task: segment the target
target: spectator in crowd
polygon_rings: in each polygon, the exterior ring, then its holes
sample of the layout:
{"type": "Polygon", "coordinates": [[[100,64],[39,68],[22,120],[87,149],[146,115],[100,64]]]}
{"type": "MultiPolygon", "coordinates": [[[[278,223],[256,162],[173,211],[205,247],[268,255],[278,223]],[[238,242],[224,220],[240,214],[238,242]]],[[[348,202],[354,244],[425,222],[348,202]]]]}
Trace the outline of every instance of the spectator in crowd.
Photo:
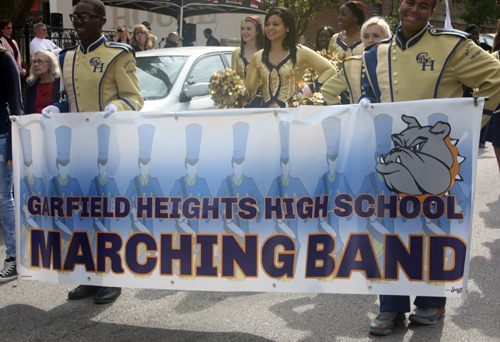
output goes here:
{"type": "Polygon", "coordinates": [[[479,42],[480,35],[480,31],[478,26],[474,24],[470,24],[466,26],[465,31],[471,35],[471,39],[478,45],[485,50],[491,52],[492,48],[490,45],[485,42],[479,42]]]}
{"type": "Polygon", "coordinates": [[[297,33],[293,14],[286,8],[279,7],[269,10],[265,19],[265,27],[264,48],[253,55],[247,70],[245,85],[250,94],[250,99],[257,95],[258,88],[262,86],[263,100],[261,107],[266,108],[284,108],[288,99],[299,92],[304,72],[307,67],[314,69],[319,75],[319,82],[324,82],[336,73],[334,66],[327,60],[309,48],[297,44],[297,33]],[[271,73],[277,73],[277,77],[271,77],[271,73]]]}
{"type": "Polygon", "coordinates": [[[48,50],[52,52],[57,55],[58,55],[61,50],[62,49],[57,46],[49,39],[45,39],[47,36],[47,28],[45,24],[41,23],[38,23],[34,25],[35,38],[30,42],[30,53],[33,58],[36,51],[43,50],[48,50]]]}
{"type": "Polygon", "coordinates": [[[178,33],[175,31],[171,31],[168,36],[165,44],[164,48],[169,48],[178,47],[179,37],[178,38],[178,33]]]}
{"type": "MultiPolygon", "coordinates": [[[[361,80],[362,56],[353,56],[348,58],[344,61],[342,70],[336,75],[328,80],[321,88],[321,92],[325,101],[328,105],[339,104],[341,94],[345,91],[349,91],[350,97],[350,103],[356,104],[361,96],[361,80]]],[[[382,19],[378,17],[372,17],[364,23],[361,29],[361,34],[364,46],[369,46],[383,39],[392,37],[389,25],[382,19]]],[[[305,88],[303,91],[306,95],[311,94],[305,88]]]]}
{"type": "Polygon", "coordinates": [[[0,29],[2,36],[0,40],[3,46],[11,53],[15,60],[18,67],[19,72],[22,77],[26,76],[26,71],[21,65],[20,51],[17,42],[11,38],[13,28],[12,23],[8,20],[0,20],[0,29]]]}
{"type": "Polygon", "coordinates": [[[122,24],[123,25],[119,25],[115,31],[114,41],[116,42],[130,44],[130,36],[129,29],[126,25],[122,24]]]}
{"type": "Polygon", "coordinates": [[[148,21],[143,21],[142,24],[143,25],[148,29],[151,39],[151,45],[152,45],[151,49],[155,49],[156,47],[157,41],[157,37],[155,35],[151,34],[151,29],[150,25],[148,21]]]}
{"type": "Polygon", "coordinates": [[[205,39],[207,39],[206,46],[219,46],[221,45],[219,40],[214,37],[213,38],[212,31],[210,28],[207,28],[203,31],[205,39]]]}
{"type": "Polygon", "coordinates": [[[142,24],[137,24],[139,25],[135,25],[133,31],[130,43],[133,48],[136,52],[150,50],[153,48],[150,34],[148,29],[142,24]]]}
{"type": "MultiPolygon", "coordinates": [[[[395,102],[439,98],[447,98],[462,97],[462,85],[466,84],[478,90],[475,95],[489,97],[490,101],[485,103],[484,114],[491,114],[500,102],[500,66],[497,60],[472,42],[463,31],[432,27],[428,21],[434,12],[437,0],[402,0],[399,9],[401,23],[396,33],[391,39],[369,46],[364,53],[363,94],[359,103],[366,108],[373,102],[395,102]],[[417,58],[424,50],[427,58],[421,61],[417,58]],[[380,58],[380,56],[391,56],[391,58],[380,58]]],[[[380,295],[380,312],[370,323],[370,333],[378,335],[388,335],[398,326],[404,323],[406,317],[405,313],[411,310],[409,296],[380,295]]],[[[409,320],[414,323],[426,325],[436,324],[445,314],[446,297],[433,297],[417,296],[414,302],[415,308],[409,316],[409,320]]]]}
{"type": "MultiPolygon", "coordinates": [[[[52,113],[67,112],[104,112],[104,119],[118,111],[132,110],[139,112],[144,103],[140,90],[136,70],[134,52],[131,47],[125,44],[109,42],[102,33],[102,29],[107,20],[105,5],[99,0],[80,0],[70,16],[81,43],[75,47],[63,51],[59,56],[60,65],[65,66],[62,70],[62,78],[66,90],[67,100],[48,106],[42,110],[42,114],[50,118],[52,113]],[[89,59],[99,57],[99,63],[78,63],[82,60],[89,59]],[[104,67],[110,71],[102,73],[97,71],[104,67]]],[[[95,296],[94,300],[96,304],[100,304],[113,302],[121,293],[121,288],[81,285],[68,293],[68,298],[74,300],[95,296]]],[[[148,30],[142,25],[138,25],[141,29],[148,30]]],[[[108,190],[103,190],[106,194],[108,190]]]]}
{"type": "Polygon", "coordinates": [[[54,103],[60,102],[60,88],[61,90],[60,78],[61,74],[57,58],[54,54],[46,50],[39,50],[35,52],[31,66],[30,75],[27,80],[28,84],[25,96],[25,114],[41,113],[44,108],[54,103]]]}
{"type": "Polygon", "coordinates": [[[19,70],[13,57],[4,47],[0,47],[0,152],[0,224],[6,248],[6,257],[3,268],[0,271],[0,283],[2,283],[17,279],[16,254],[15,220],[13,194],[12,192],[13,182],[11,140],[11,122],[9,118],[10,115],[22,115],[23,113],[19,70]]]}
{"type": "MultiPolygon", "coordinates": [[[[244,18],[240,27],[241,45],[232,52],[232,63],[231,63],[233,70],[235,70],[242,80],[245,80],[248,66],[250,62],[249,62],[255,53],[263,48],[264,44],[264,32],[260,18],[257,16],[249,16],[244,18]]],[[[245,106],[250,108],[259,107],[262,100],[261,88],[259,89],[253,101],[245,106]]]]}
{"type": "MultiPolygon", "coordinates": [[[[485,128],[484,140],[492,142],[498,165],[500,171],[500,113],[497,111],[491,118],[485,128]]],[[[500,20],[497,24],[497,30],[493,44],[493,52],[492,56],[500,61],[500,55],[499,57],[500,47],[500,20]]]]}
{"type": "Polygon", "coordinates": [[[315,43],[315,51],[320,52],[324,49],[328,50],[328,48],[331,38],[335,33],[332,27],[328,26],[323,26],[325,27],[322,27],[317,31],[315,43]]]}

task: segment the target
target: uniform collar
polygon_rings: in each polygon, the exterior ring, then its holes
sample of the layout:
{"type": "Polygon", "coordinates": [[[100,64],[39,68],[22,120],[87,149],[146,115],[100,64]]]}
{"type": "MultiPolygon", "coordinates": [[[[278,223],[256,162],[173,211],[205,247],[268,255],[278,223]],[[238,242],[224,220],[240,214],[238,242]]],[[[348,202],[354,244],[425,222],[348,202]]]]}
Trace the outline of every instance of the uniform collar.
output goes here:
{"type": "Polygon", "coordinates": [[[82,43],[79,44],[79,48],[81,52],[85,54],[93,51],[99,47],[102,44],[108,41],[104,35],[102,33],[100,38],[99,38],[88,46],[89,47],[85,47],[82,43]]]}
{"type": "Polygon", "coordinates": [[[405,39],[402,33],[401,24],[402,23],[399,24],[396,35],[395,36],[396,44],[403,50],[410,48],[418,43],[424,35],[427,30],[433,27],[427,22],[426,26],[419,32],[413,36],[408,39],[405,39]]]}

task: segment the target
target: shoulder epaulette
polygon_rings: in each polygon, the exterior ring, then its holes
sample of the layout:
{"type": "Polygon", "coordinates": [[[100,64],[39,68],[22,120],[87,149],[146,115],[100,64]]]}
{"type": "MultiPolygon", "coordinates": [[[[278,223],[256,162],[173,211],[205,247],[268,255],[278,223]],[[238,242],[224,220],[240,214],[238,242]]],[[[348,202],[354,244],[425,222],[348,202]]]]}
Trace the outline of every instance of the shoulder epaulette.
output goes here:
{"type": "Polygon", "coordinates": [[[122,43],[114,42],[113,42],[108,41],[104,43],[106,47],[116,48],[120,48],[125,50],[129,52],[132,51],[133,51],[133,49],[130,45],[122,43]]]}
{"type": "Polygon", "coordinates": [[[388,38],[387,38],[380,41],[371,45],[367,46],[364,51],[368,51],[381,44],[386,44],[390,42],[392,38],[392,37],[388,38]]]}
{"type": "Polygon", "coordinates": [[[73,46],[66,48],[62,50],[61,50],[59,54],[61,54],[67,51],[71,50],[76,49],[78,45],[74,45],[76,46],[73,46]]]}
{"type": "Polygon", "coordinates": [[[429,29],[430,34],[434,36],[443,35],[451,35],[458,36],[465,39],[470,38],[470,34],[463,31],[452,29],[450,29],[433,27],[429,29]]]}

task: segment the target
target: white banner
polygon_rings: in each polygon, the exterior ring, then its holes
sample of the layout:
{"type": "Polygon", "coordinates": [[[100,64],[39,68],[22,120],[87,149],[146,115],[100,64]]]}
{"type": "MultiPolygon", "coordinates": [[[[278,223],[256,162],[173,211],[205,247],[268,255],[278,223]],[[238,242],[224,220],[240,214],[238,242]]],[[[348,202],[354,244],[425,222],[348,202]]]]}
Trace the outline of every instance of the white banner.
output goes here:
{"type": "Polygon", "coordinates": [[[17,258],[21,278],[75,284],[211,291],[264,291],[415,295],[465,297],[467,281],[476,161],[483,101],[470,98],[417,101],[374,105],[366,110],[358,106],[302,107],[295,109],[266,109],[218,110],[186,113],[151,113],[121,112],[102,120],[102,113],[53,114],[51,119],[30,115],[16,118],[12,126],[16,208],[17,258]]]}

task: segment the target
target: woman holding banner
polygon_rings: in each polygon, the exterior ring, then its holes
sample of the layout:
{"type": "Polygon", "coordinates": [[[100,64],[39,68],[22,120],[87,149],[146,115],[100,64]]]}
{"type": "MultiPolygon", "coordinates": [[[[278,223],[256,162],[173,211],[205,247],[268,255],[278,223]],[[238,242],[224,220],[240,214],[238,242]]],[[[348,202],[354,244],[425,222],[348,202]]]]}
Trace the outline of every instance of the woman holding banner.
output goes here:
{"type": "MultiPolygon", "coordinates": [[[[321,92],[325,101],[328,105],[339,104],[339,97],[344,91],[349,91],[350,99],[350,103],[356,104],[361,96],[361,78],[362,56],[353,56],[348,58],[344,61],[342,70],[336,75],[328,80],[321,88],[321,92]]],[[[391,37],[391,33],[389,25],[382,19],[378,17],[373,17],[364,23],[361,29],[361,35],[363,38],[363,44],[367,46],[371,45],[383,39],[391,37]]],[[[308,95],[306,87],[303,92],[308,95]]]]}
{"type": "Polygon", "coordinates": [[[248,67],[245,85],[251,98],[255,97],[260,84],[262,83],[263,101],[261,108],[284,108],[288,99],[294,95],[301,89],[300,85],[305,69],[309,67],[315,70],[319,76],[319,82],[324,82],[334,75],[336,71],[333,65],[314,51],[297,43],[296,28],[293,15],[287,8],[272,8],[267,14],[265,20],[265,29],[264,48],[254,54],[248,67]]]}
{"type": "MultiPolygon", "coordinates": [[[[248,66],[253,55],[263,48],[264,44],[264,32],[260,18],[257,16],[249,16],[244,18],[241,24],[241,46],[233,51],[232,56],[232,62],[231,64],[233,68],[243,81],[245,80],[248,66]]],[[[259,88],[258,93],[250,103],[244,106],[250,108],[260,107],[262,100],[261,90],[259,88]]]]}

